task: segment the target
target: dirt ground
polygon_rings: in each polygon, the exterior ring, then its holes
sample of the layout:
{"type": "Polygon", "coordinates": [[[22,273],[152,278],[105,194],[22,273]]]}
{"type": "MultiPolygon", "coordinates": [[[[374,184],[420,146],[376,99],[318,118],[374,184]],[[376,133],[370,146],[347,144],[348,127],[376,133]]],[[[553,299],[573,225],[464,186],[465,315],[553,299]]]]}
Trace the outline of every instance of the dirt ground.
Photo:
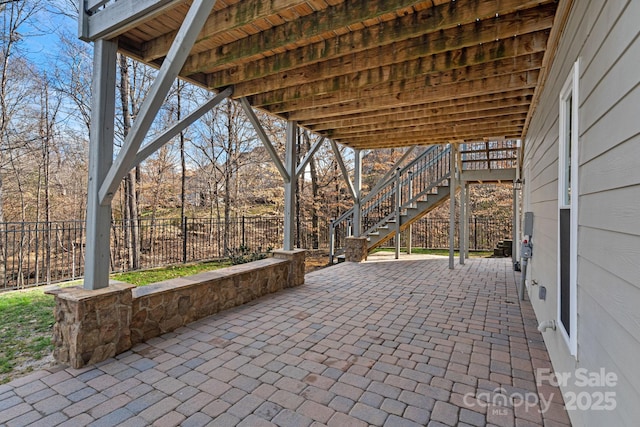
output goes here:
{"type": "Polygon", "coordinates": [[[310,250],[306,253],[305,266],[305,273],[309,273],[316,270],[327,267],[329,260],[329,252],[326,250],[310,250]]]}

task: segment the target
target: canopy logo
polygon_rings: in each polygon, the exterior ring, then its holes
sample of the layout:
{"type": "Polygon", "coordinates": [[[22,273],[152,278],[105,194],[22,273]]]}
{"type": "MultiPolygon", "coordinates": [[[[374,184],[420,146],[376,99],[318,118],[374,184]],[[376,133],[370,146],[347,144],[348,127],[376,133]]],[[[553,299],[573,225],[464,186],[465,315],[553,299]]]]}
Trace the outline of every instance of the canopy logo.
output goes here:
{"type": "MultiPolygon", "coordinates": [[[[614,410],[617,405],[615,391],[611,390],[617,385],[618,377],[614,372],[607,372],[603,367],[598,371],[590,371],[584,368],[577,369],[573,372],[553,372],[547,368],[538,368],[536,372],[536,383],[538,387],[546,384],[571,390],[563,392],[564,405],[567,410],[580,410],[609,411],[614,410]]],[[[490,411],[492,415],[507,415],[517,408],[523,407],[525,412],[534,411],[543,414],[547,412],[553,402],[560,404],[560,400],[555,398],[556,394],[552,392],[545,395],[532,391],[519,390],[514,388],[507,388],[499,387],[493,390],[479,391],[475,393],[468,393],[463,396],[463,402],[469,409],[480,408],[490,411]]]]}

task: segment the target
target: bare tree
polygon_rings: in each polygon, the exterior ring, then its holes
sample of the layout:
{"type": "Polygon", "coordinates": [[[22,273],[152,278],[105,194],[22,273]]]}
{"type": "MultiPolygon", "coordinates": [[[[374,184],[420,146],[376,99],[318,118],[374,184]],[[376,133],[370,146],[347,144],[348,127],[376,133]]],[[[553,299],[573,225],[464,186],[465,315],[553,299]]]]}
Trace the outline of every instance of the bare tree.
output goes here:
{"type": "MultiPolygon", "coordinates": [[[[25,89],[16,79],[24,78],[24,70],[29,68],[12,68],[25,60],[19,57],[18,48],[21,37],[20,30],[37,11],[39,6],[37,2],[17,1],[6,1],[0,5],[0,20],[2,27],[0,38],[0,234],[5,231],[5,223],[4,200],[5,196],[3,175],[6,164],[14,165],[14,156],[12,152],[13,147],[16,142],[12,126],[15,113],[20,110],[23,99],[21,92],[25,89]]],[[[0,241],[0,273],[4,273],[4,267],[7,256],[7,247],[0,241]]],[[[6,275],[1,274],[6,279],[6,275]]]]}
{"type": "MultiPolygon", "coordinates": [[[[125,205],[123,211],[123,223],[126,247],[129,249],[128,254],[130,268],[135,270],[140,268],[140,245],[138,221],[138,193],[136,187],[138,181],[135,177],[139,176],[139,169],[138,167],[128,172],[123,181],[125,205]]],[[[131,109],[136,109],[135,104],[129,102],[133,100],[133,90],[130,83],[128,59],[122,55],[119,55],[120,79],[119,89],[122,112],[122,118],[123,140],[125,140],[132,126],[132,117],[137,111],[132,112],[131,109]]]]}

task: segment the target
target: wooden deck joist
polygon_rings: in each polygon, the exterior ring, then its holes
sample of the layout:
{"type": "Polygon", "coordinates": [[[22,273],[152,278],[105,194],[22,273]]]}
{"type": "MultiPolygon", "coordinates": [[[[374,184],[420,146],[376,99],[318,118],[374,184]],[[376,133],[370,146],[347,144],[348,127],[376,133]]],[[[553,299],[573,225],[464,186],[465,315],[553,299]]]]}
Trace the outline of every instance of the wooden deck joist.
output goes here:
{"type": "MultiPolygon", "coordinates": [[[[423,144],[446,143],[451,140],[478,141],[495,136],[521,138],[526,130],[533,100],[544,82],[545,69],[555,42],[568,7],[569,0],[270,0],[218,0],[197,37],[180,72],[182,78],[216,91],[233,86],[233,98],[246,98],[252,106],[280,116],[341,143],[359,149],[423,144]]],[[[85,19],[81,21],[84,39],[117,38],[120,51],[154,67],[160,67],[193,1],[84,0],[85,19]]]]}

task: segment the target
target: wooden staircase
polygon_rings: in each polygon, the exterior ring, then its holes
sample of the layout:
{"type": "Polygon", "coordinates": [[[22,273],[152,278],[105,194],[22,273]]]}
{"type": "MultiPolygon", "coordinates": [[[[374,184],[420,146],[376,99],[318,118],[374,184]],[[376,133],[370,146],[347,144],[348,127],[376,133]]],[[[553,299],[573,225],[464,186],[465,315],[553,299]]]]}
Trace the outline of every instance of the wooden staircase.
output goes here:
{"type": "Polygon", "coordinates": [[[394,236],[398,230],[398,222],[401,231],[441,204],[449,195],[450,146],[437,145],[429,148],[403,168],[399,168],[390,176],[378,184],[371,193],[364,198],[361,203],[350,209],[331,224],[330,260],[337,258],[338,262],[342,261],[340,254],[344,237],[350,235],[356,209],[360,210],[363,231],[361,235],[367,237],[369,250],[376,248],[394,236]],[[338,235],[338,239],[333,238],[338,235]]]}
{"type": "Polygon", "coordinates": [[[450,145],[438,145],[432,146],[402,168],[398,167],[394,173],[388,173],[361,202],[344,213],[331,224],[330,235],[330,262],[344,260],[341,255],[346,237],[352,235],[352,226],[356,220],[355,216],[356,210],[360,211],[362,236],[367,238],[369,251],[378,247],[449,199],[450,193],[450,169],[452,160],[456,163],[456,168],[465,181],[472,182],[495,182],[510,181],[514,180],[517,163],[517,145],[496,142],[483,142],[463,145],[454,161],[450,145]]]}
{"type": "MultiPolygon", "coordinates": [[[[400,231],[402,232],[415,222],[449,199],[450,188],[447,182],[446,185],[441,185],[437,186],[437,190],[434,194],[430,194],[423,200],[419,200],[412,206],[408,206],[403,209],[400,214],[400,231]]],[[[395,236],[397,228],[395,215],[381,225],[365,234],[369,241],[368,247],[370,251],[380,246],[387,241],[395,236]]]]}

